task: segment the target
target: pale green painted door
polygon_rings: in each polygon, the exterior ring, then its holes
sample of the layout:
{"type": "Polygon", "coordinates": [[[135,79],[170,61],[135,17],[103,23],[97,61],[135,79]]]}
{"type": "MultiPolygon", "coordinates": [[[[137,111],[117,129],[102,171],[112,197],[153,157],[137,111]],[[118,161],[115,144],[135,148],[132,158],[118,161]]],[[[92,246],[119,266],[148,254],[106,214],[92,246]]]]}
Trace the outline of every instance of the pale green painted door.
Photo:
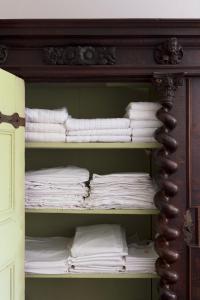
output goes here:
{"type": "MultiPolygon", "coordinates": [[[[20,127],[16,129],[10,124],[4,123],[0,123],[0,300],[24,300],[24,127],[20,127]]],[[[24,117],[24,98],[25,100],[24,84],[23,80],[7,72],[0,69],[0,112],[6,115],[10,115],[16,112],[22,117],[24,117]]]]}

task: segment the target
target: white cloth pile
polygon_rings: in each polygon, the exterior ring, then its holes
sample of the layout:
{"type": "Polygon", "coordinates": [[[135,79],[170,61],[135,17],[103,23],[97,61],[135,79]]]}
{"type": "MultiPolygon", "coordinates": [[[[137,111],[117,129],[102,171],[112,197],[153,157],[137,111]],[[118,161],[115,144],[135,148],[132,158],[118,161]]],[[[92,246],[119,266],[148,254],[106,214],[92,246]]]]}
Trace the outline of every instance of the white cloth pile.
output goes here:
{"type": "Polygon", "coordinates": [[[72,242],[72,240],[68,238],[62,237],[26,237],[25,244],[25,270],[27,273],[48,274],[63,274],[68,273],[68,259],[72,242]]]}
{"type": "Polygon", "coordinates": [[[86,169],[73,166],[67,166],[69,167],[44,169],[35,171],[30,171],[26,172],[25,183],[26,193],[25,202],[26,208],[79,208],[84,206],[84,198],[88,196],[88,188],[86,184],[89,179],[89,171],[86,169]]]}
{"type": "Polygon", "coordinates": [[[125,116],[129,118],[131,121],[130,120],[130,125],[132,132],[132,142],[154,142],[156,141],[154,137],[155,130],[159,127],[162,126],[162,122],[159,121],[156,116],[157,111],[161,108],[161,104],[154,102],[130,102],[126,109],[126,114],[125,116]]]}
{"type": "Polygon", "coordinates": [[[133,243],[128,246],[128,256],[126,256],[126,271],[128,272],[153,273],[155,272],[155,263],[158,256],[154,250],[154,246],[152,242],[148,242],[144,243],[133,243]]]}
{"type": "Polygon", "coordinates": [[[155,209],[155,206],[153,202],[153,198],[156,192],[156,189],[148,173],[115,173],[113,174],[102,175],[94,174],[90,184],[90,194],[86,201],[86,207],[93,209],[155,209]]]}
{"type": "Polygon", "coordinates": [[[65,142],[65,134],[66,130],[64,125],[68,117],[68,113],[66,108],[56,110],[38,109],[34,109],[26,108],[25,113],[26,118],[25,135],[27,142],[65,142]]]}
{"type": "Polygon", "coordinates": [[[126,242],[125,233],[122,228],[118,225],[110,225],[105,224],[101,225],[97,225],[81,227],[77,227],[71,250],[71,255],[69,258],[69,271],[73,273],[108,273],[121,272],[125,270],[125,257],[128,253],[128,250],[126,242]]]}
{"type": "Polygon", "coordinates": [[[89,119],[82,119],[68,118],[66,122],[66,142],[127,142],[131,141],[131,130],[129,127],[131,121],[127,118],[123,118],[89,119]]]}

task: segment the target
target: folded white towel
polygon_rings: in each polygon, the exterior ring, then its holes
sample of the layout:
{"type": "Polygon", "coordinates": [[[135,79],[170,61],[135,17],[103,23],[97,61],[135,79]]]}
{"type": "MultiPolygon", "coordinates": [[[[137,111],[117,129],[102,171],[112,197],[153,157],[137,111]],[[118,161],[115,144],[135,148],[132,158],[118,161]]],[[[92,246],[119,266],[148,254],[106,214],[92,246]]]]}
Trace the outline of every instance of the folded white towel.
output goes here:
{"type": "Polygon", "coordinates": [[[66,136],[66,142],[100,142],[130,142],[131,140],[131,136],[66,136]]]}
{"type": "Polygon", "coordinates": [[[126,113],[125,117],[127,117],[131,119],[138,120],[157,120],[156,113],[155,111],[151,111],[150,109],[150,111],[134,110],[130,110],[126,113]]]}
{"type": "Polygon", "coordinates": [[[26,126],[25,128],[26,132],[49,133],[58,133],[65,134],[65,132],[66,130],[64,125],[63,124],[43,123],[36,123],[26,122],[26,126]]]}
{"type": "Polygon", "coordinates": [[[30,185],[35,182],[36,184],[38,183],[42,184],[43,183],[45,184],[50,183],[50,184],[54,183],[62,184],[60,183],[68,184],[73,183],[73,184],[77,183],[81,183],[85,182],[89,180],[89,172],[87,169],[74,166],[69,166],[65,167],[55,168],[50,168],[26,172],[26,183],[29,183],[30,185]]]}
{"type": "Polygon", "coordinates": [[[140,128],[142,129],[137,128],[133,128],[132,131],[133,141],[134,139],[134,137],[154,137],[154,134],[157,128],[140,128]]]}
{"type": "Polygon", "coordinates": [[[85,130],[71,130],[67,131],[67,135],[70,136],[130,136],[131,134],[131,128],[126,128],[122,129],[103,129],[85,130]]]}
{"type": "Polygon", "coordinates": [[[109,118],[89,119],[82,119],[68,118],[66,122],[66,127],[67,131],[72,130],[85,130],[104,129],[120,129],[129,128],[130,120],[126,118],[109,118]]]}
{"type": "Polygon", "coordinates": [[[72,256],[75,257],[92,255],[99,254],[111,253],[117,255],[117,254],[122,256],[127,255],[127,247],[124,230],[118,225],[102,224],[104,225],[98,225],[79,227],[76,230],[75,237],[72,245],[71,252],[72,256]]]}
{"type": "Polygon", "coordinates": [[[151,110],[156,111],[162,107],[160,103],[154,102],[132,102],[127,106],[126,111],[131,110],[140,110],[144,111],[147,110],[147,111],[151,110]]]}
{"type": "Polygon", "coordinates": [[[26,272],[39,273],[49,273],[53,272],[58,273],[68,273],[68,261],[69,253],[72,241],[71,239],[62,237],[44,237],[46,238],[40,237],[26,237],[25,248],[26,248],[25,255],[25,268],[26,272]]]}
{"type": "Polygon", "coordinates": [[[39,132],[26,132],[25,135],[25,140],[28,142],[65,142],[65,133],[52,133],[43,132],[45,133],[39,132]]]}
{"type": "Polygon", "coordinates": [[[34,109],[26,108],[25,111],[26,120],[27,122],[40,123],[55,123],[62,124],[66,121],[68,117],[68,113],[66,108],[56,109],[57,110],[39,109],[34,109]]]}
{"type": "Polygon", "coordinates": [[[157,128],[163,125],[161,121],[159,120],[131,120],[130,125],[130,127],[134,129],[135,127],[135,129],[140,128],[138,129],[143,128],[157,128]]]}

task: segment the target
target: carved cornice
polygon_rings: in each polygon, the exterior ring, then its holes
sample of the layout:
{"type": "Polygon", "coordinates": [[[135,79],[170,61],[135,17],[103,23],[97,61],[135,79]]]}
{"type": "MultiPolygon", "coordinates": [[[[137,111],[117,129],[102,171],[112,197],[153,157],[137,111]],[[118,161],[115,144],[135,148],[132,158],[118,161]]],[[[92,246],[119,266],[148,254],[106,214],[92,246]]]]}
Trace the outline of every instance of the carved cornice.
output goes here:
{"type": "Polygon", "coordinates": [[[154,51],[154,57],[155,61],[159,64],[177,64],[181,63],[183,56],[183,49],[181,45],[179,43],[177,38],[175,37],[173,37],[156,46],[155,50],[154,51]]]}
{"type": "Polygon", "coordinates": [[[0,45],[0,64],[4,64],[5,63],[7,59],[8,53],[7,47],[3,45],[0,45]]]}
{"type": "Polygon", "coordinates": [[[67,47],[48,47],[44,48],[44,60],[47,64],[54,65],[112,65],[116,63],[116,48],[114,47],[103,47],[83,46],[71,46],[67,47]]]}
{"type": "Polygon", "coordinates": [[[172,110],[176,91],[179,86],[183,84],[183,74],[157,74],[159,73],[153,75],[153,83],[160,96],[160,102],[162,106],[157,113],[157,118],[164,124],[156,131],[155,136],[156,140],[162,145],[156,154],[156,162],[159,166],[159,172],[157,180],[159,189],[154,198],[154,202],[156,206],[160,211],[160,214],[158,220],[158,227],[157,229],[158,233],[155,240],[155,248],[159,256],[159,257],[156,263],[156,270],[160,277],[160,300],[173,300],[177,299],[177,295],[170,286],[174,284],[178,281],[179,275],[172,266],[179,258],[179,253],[172,246],[171,242],[175,241],[179,238],[180,234],[179,228],[171,224],[170,220],[179,216],[179,209],[173,203],[173,198],[177,195],[179,186],[169,177],[176,172],[178,168],[178,163],[171,158],[171,154],[176,152],[178,144],[175,138],[169,133],[175,129],[177,122],[176,118],[169,112],[172,110]]]}

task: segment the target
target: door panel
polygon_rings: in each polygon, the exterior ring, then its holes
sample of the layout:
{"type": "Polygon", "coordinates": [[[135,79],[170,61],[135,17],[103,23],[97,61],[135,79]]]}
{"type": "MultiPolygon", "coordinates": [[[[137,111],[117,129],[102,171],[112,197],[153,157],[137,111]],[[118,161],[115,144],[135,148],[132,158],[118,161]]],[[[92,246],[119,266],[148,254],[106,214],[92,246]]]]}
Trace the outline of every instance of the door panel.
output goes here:
{"type": "MultiPolygon", "coordinates": [[[[0,123],[0,208],[0,292],[0,300],[24,300],[24,128],[20,127],[16,129],[10,124],[4,123],[0,123]]],[[[0,69],[0,112],[6,115],[11,115],[16,111],[22,118],[24,115],[24,84],[23,80],[0,69]]]]}

